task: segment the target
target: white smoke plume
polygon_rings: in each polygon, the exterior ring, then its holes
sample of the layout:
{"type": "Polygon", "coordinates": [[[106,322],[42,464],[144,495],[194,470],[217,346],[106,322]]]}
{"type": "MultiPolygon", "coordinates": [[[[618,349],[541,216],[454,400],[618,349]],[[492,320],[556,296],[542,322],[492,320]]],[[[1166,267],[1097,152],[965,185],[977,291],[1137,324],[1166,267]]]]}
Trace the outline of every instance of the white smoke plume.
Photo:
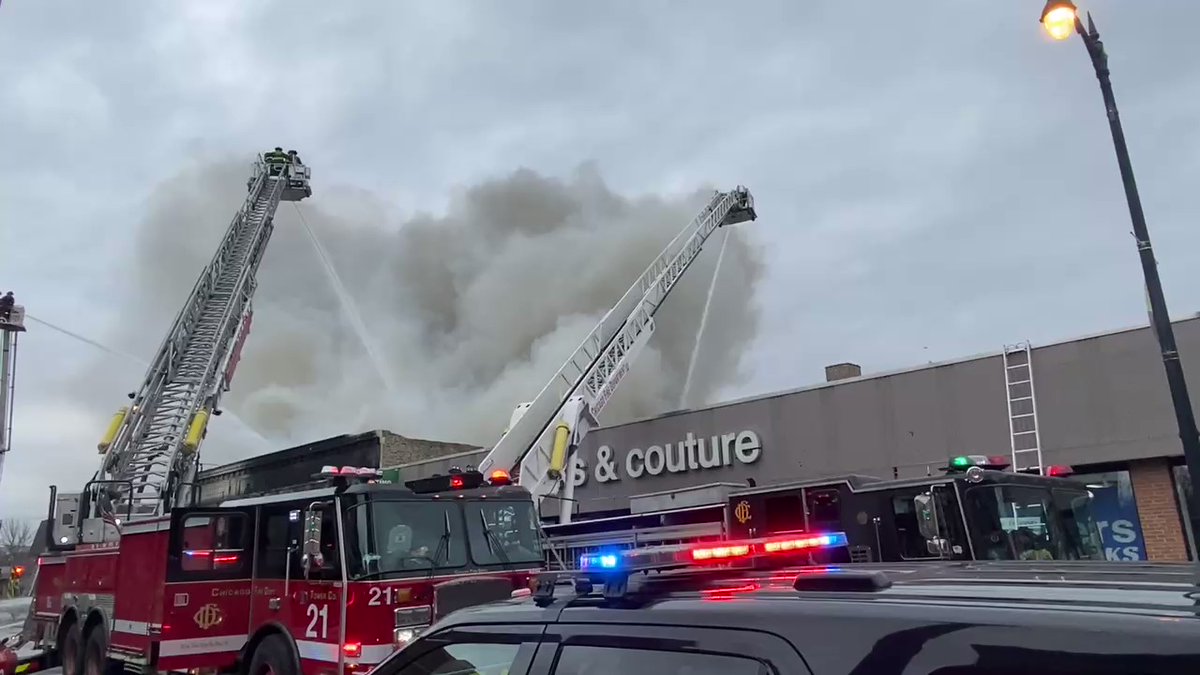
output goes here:
{"type": "MultiPolygon", "coordinates": [[[[362,191],[330,188],[314,178],[314,196],[298,205],[280,204],[274,235],[259,272],[253,326],[224,408],[233,414],[214,419],[205,449],[205,464],[234,460],[269,449],[343,433],[381,427],[412,437],[488,445],[500,435],[515,404],[533,397],[624,290],[709,198],[711,188],[680,196],[623,196],[612,193],[593,166],[585,165],[565,180],[519,170],[460,192],[442,215],[420,215],[403,222],[385,200],[362,191]],[[358,310],[377,358],[370,358],[300,221],[300,214],[317,235],[358,310]]],[[[190,168],[162,185],[153,195],[146,218],[134,235],[137,260],[113,345],[149,359],[245,195],[246,163],[229,162],[190,168]]],[[[676,409],[717,255],[725,229],[721,229],[659,313],[657,333],[602,416],[605,425],[676,409]]],[[[734,227],[724,258],[689,398],[693,405],[709,401],[721,387],[738,381],[740,356],[754,336],[759,316],[751,297],[761,274],[760,253],[734,227]]],[[[142,375],[109,360],[90,370],[87,381],[110,383],[102,393],[114,408],[142,375]]]]}

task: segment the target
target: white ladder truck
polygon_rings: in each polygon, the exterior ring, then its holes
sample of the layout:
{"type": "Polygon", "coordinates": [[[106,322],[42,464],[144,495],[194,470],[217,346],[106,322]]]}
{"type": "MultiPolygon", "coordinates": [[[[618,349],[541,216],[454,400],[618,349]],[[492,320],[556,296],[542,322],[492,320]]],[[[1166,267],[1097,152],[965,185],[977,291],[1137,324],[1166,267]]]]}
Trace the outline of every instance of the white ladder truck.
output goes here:
{"type": "Polygon", "coordinates": [[[247,198],[231,222],[212,260],[202,273],[150,364],[140,389],[130,394],[131,404],[118,410],[97,447],[103,457],[100,469],[79,495],[57,495],[60,513],[78,508],[80,529],[72,534],[87,544],[118,541],[122,523],[156,517],[190,503],[192,483],[199,468],[198,453],[210,416],[221,412],[217,406],[223,393],[227,391],[252,319],[251,302],[256,286],[256,273],[273,230],[273,219],[280,201],[299,201],[311,195],[310,171],[295,154],[269,153],[258,157],[249,180],[247,198]]]}
{"type": "Polygon", "coordinates": [[[535,399],[517,407],[503,436],[479,464],[478,470],[486,476],[500,470],[516,475],[519,485],[529,490],[538,506],[545,497],[560,498],[560,523],[571,522],[574,486],[568,466],[587,432],[598,424],[596,420],[654,330],[654,316],[666,298],[692,264],[710,235],[720,227],[757,219],[752,196],[746,188],[740,186],[730,192],[716,192],[696,218],[673,239],[600,322],[535,399]]]}

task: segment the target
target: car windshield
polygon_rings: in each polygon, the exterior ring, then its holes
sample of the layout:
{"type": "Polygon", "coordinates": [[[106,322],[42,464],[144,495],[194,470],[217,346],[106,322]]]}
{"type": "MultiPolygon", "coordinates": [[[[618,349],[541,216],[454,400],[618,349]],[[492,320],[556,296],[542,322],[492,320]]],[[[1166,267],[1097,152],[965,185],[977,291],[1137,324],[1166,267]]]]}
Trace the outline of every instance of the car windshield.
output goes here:
{"type": "Polygon", "coordinates": [[[1052,495],[1050,489],[1035,486],[993,485],[971,488],[966,494],[972,533],[977,555],[980,559],[1003,560],[1064,560],[1095,559],[1103,555],[1095,543],[1099,536],[1091,517],[1089,505],[1067,495],[1052,495]]]}
{"type": "Polygon", "coordinates": [[[465,503],[465,509],[470,540],[471,557],[476,564],[484,565],[530,563],[544,561],[536,515],[531,500],[518,501],[482,501],[465,503]]]}
{"type": "Polygon", "coordinates": [[[353,506],[348,510],[347,537],[353,563],[350,570],[352,578],[375,577],[394,577],[410,575],[429,575],[435,570],[444,570],[462,567],[467,563],[466,541],[461,510],[456,504],[443,502],[386,500],[373,499],[353,506]]]}

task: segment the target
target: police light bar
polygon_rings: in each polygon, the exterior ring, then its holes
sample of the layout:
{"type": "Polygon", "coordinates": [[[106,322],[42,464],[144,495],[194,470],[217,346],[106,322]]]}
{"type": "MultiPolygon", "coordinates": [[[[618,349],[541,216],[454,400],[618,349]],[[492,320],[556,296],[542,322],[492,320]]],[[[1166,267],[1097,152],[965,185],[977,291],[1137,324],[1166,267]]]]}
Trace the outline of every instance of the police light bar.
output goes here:
{"type": "Polygon", "coordinates": [[[584,554],[579,557],[579,571],[591,574],[626,574],[639,571],[658,570],[677,567],[701,567],[707,564],[741,562],[764,557],[783,557],[807,551],[845,547],[849,543],[844,532],[829,532],[754,539],[750,540],[694,544],[608,551],[584,554]]]}
{"type": "Polygon", "coordinates": [[[988,456],[982,455],[964,455],[952,457],[949,461],[947,466],[944,470],[948,473],[955,473],[964,472],[969,468],[977,466],[983,469],[999,470],[1003,470],[1009,467],[1010,463],[1006,457],[1001,455],[988,456]]]}

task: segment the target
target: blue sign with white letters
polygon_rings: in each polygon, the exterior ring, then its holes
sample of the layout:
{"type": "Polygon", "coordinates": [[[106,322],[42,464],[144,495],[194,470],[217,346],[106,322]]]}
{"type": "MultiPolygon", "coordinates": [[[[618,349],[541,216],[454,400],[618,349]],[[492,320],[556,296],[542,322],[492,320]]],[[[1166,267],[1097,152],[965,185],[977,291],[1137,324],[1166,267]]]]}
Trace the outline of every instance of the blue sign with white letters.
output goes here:
{"type": "Polygon", "coordinates": [[[1094,487],[1090,489],[1094,496],[1092,504],[1095,519],[1101,534],[1106,558],[1110,560],[1146,560],[1145,545],[1135,502],[1133,498],[1122,499],[1118,487],[1114,485],[1106,487],[1094,487]]]}

